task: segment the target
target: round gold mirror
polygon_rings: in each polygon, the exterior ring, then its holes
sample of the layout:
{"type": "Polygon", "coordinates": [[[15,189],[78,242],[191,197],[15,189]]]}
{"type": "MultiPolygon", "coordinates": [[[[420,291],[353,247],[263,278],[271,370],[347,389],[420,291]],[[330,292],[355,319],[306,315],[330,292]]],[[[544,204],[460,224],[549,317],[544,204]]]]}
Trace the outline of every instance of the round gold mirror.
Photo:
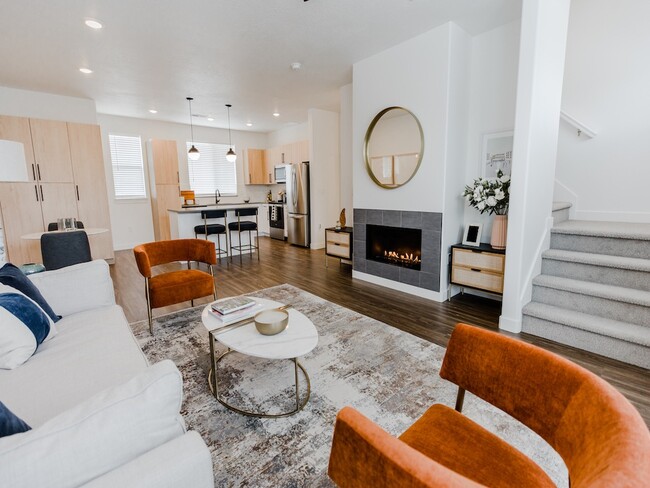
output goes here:
{"type": "Polygon", "coordinates": [[[408,110],[401,107],[389,107],[379,112],[369,126],[365,137],[364,148],[364,157],[368,173],[375,183],[383,188],[392,189],[402,186],[412,179],[421,164],[424,147],[424,137],[422,128],[416,116],[408,110]]]}

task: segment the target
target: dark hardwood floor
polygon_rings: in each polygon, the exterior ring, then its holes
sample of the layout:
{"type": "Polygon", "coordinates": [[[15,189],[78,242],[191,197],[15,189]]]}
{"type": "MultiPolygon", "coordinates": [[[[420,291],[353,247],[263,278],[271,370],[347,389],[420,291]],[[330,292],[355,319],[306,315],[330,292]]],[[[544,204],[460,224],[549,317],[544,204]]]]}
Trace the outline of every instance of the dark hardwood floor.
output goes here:
{"type": "MultiPolygon", "coordinates": [[[[300,248],[267,238],[260,238],[260,260],[245,255],[241,266],[237,257],[230,265],[224,260],[215,270],[219,298],[241,294],[286,283],[445,347],[456,322],[464,322],[497,331],[500,302],[465,294],[442,304],[353,279],[350,265],[340,265],[336,259],[329,258],[329,268],[325,267],[324,250],[311,250],[300,248]]],[[[572,360],[605,379],[621,391],[637,408],[645,420],[650,426],[650,371],[526,334],[514,336],[572,360]]],[[[115,286],[117,301],[123,308],[129,322],[147,319],[144,290],[144,280],[138,272],[132,251],[118,251],[111,272],[115,286]]],[[[154,310],[154,317],[188,307],[189,301],[172,306],[154,310]]],[[[179,268],[180,264],[162,265],[161,270],[179,268]]],[[[210,297],[195,301],[195,305],[210,302],[210,297]]]]}

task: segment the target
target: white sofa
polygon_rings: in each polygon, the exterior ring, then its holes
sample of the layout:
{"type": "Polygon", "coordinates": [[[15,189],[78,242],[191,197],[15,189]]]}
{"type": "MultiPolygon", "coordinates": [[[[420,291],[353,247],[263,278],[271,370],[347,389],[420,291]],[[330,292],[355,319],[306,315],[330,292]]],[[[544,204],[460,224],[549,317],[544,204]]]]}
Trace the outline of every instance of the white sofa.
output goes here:
{"type": "Polygon", "coordinates": [[[31,426],[33,430],[0,439],[0,478],[2,486],[95,487],[214,487],[211,456],[205,444],[196,432],[187,432],[179,412],[182,399],[182,377],[171,361],[163,361],[150,367],[136,341],[121,308],[115,304],[114,290],[108,267],[103,260],[91,262],[29,276],[55,311],[64,317],[55,324],[59,332],[53,339],[42,344],[32,358],[14,370],[0,370],[0,401],[31,426]]]}

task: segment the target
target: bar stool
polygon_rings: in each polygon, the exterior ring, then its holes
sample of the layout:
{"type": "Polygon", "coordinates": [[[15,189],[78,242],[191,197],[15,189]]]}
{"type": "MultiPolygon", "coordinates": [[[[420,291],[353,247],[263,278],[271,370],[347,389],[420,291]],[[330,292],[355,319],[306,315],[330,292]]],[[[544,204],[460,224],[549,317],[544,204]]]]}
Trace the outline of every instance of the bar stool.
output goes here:
{"type": "Polygon", "coordinates": [[[209,235],[216,235],[217,237],[216,249],[215,249],[217,258],[221,259],[222,254],[228,257],[228,236],[226,232],[227,220],[227,214],[226,210],[205,210],[201,212],[201,217],[204,221],[204,224],[195,226],[194,228],[195,238],[198,238],[198,235],[205,235],[205,240],[209,240],[209,235]],[[223,224],[217,223],[208,224],[208,219],[219,219],[223,218],[223,224]],[[225,249],[221,248],[220,237],[223,233],[226,241],[225,245],[225,249]]]}
{"type": "Polygon", "coordinates": [[[237,217],[237,222],[232,222],[228,224],[228,227],[230,235],[230,256],[231,262],[233,257],[232,250],[239,250],[240,260],[240,264],[242,261],[242,251],[247,250],[251,255],[253,250],[257,250],[258,259],[259,261],[259,247],[252,244],[252,237],[251,232],[256,231],[256,244],[259,238],[258,227],[258,208],[244,208],[242,209],[236,209],[235,213],[237,217]],[[249,244],[242,244],[241,239],[242,233],[242,232],[248,231],[249,239],[249,244]],[[233,231],[238,232],[238,239],[239,245],[235,246],[233,245],[232,234],[233,231]],[[241,220],[241,217],[251,216],[255,215],[255,222],[248,220],[241,220]]]}

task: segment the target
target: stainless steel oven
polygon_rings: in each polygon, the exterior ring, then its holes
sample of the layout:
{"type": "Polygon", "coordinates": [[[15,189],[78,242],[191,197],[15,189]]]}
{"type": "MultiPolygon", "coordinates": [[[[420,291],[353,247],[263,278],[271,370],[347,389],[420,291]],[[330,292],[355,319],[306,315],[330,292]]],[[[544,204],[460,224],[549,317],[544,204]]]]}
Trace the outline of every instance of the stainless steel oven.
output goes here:
{"type": "Polygon", "coordinates": [[[283,203],[271,203],[269,206],[269,213],[270,235],[271,238],[280,240],[284,240],[284,229],[285,225],[283,203]]]}

